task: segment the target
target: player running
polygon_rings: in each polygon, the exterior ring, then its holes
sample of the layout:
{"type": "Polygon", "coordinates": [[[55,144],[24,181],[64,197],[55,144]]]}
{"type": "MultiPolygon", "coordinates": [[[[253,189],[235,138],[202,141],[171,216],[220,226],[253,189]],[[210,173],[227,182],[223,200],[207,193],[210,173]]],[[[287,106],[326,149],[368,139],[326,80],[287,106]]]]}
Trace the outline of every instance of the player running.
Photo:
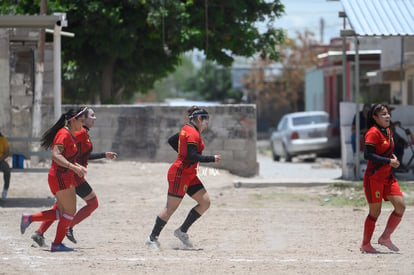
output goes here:
{"type": "MultiPolygon", "coordinates": [[[[96,118],[94,111],[90,108],[87,108],[84,124],[81,130],[74,133],[76,139],[79,152],[76,162],[85,167],[88,165],[88,160],[99,159],[103,158],[114,159],[118,156],[115,152],[96,153],[92,153],[93,147],[88,132],[94,125],[96,118]]],[[[77,212],[70,225],[66,234],[67,238],[74,243],[77,243],[73,233],[73,227],[85,219],[92,214],[92,212],[96,210],[98,206],[98,200],[96,195],[92,188],[84,177],[75,176],[76,186],[76,194],[82,198],[87,204],[77,212]]],[[[44,238],[44,234],[54,221],[44,221],[32,235],[31,237],[39,246],[43,246],[45,242],[44,238]]]]}
{"type": "Polygon", "coordinates": [[[206,190],[197,175],[197,169],[199,162],[221,162],[221,155],[207,156],[202,155],[204,144],[201,138],[200,133],[208,127],[209,117],[207,110],[194,106],[188,110],[189,121],[181,130],[178,135],[171,137],[169,142],[178,153],[177,159],[170,167],[168,173],[168,180],[169,186],[166,206],[161,211],[157,217],[152,231],[146,242],[147,245],[159,249],[161,244],[158,240],[160,233],[172,215],[176,210],[180,204],[185,194],[187,194],[198,203],[191,209],[183,223],[179,228],[174,231],[174,235],[187,247],[193,247],[187,232],[190,226],[199,218],[203,215],[210,205],[210,199],[206,190]]]}

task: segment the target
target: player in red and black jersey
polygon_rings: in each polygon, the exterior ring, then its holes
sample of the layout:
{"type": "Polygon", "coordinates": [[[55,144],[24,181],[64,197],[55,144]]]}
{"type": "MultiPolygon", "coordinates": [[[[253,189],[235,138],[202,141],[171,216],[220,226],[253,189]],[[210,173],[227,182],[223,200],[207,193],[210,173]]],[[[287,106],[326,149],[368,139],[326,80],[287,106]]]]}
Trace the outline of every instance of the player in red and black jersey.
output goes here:
{"type": "Polygon", "coordinates": [[[51,252],[68,251],[73,251],[73,249],[65,246],[62,242],[63,239],[76,211],[75,174],[82,178],[86,173],[88,169],[75,162],[78,152],[74,132],[81,130],[83,124],[86,111],[86,107],[80,109],[76,112],[70,110],[61,116],[57,122],[49,129],[45,133],[41,139],[41,145],[46,149],[52,148],[52,164],[48,176],[49,187],[56,199],[56,204],[52,209],[32,214],[22,214],[20,229],[23,234],[28,226],[33,222],[40,221],[53,221],[59,218],[55,239],[51,246],[51,252]]]}
{"type": "Polygon", "coordinates": [[[187,232],[189,228],[210,206],[210,198],[205,188],[197,176],[197,169],[199,162],[220,162],[222,155],[206,156],[202,155],[204,144],[201,138],[200,133],[208,127],[209,117],[207,110],[194,106],[188,110],[189,121],[181,130],[178,134],[170,138],[169,142],[178,153],[177,159],[170,167],[168,173],[168,180],[169,186],[166,206],[161,211],[157,217],[152,231],[146,242],[147,245],[159,248],[160,244],[158,240],[161,231],[180,204],[185,194],[187,194],[197,202],[197,205],[191,209],[187,217],[181,226],[174,231],[174,235],[187,247],[193,247],[189,239],[187,232]]]}
{"type": "MultiPolygon", "coordinates": [[[[114,159],[118,156],[115,152],[93,153],[92,154],[93,146],[88,133],[89,129],[93,127],[96,119],[93,109],[87,107],[86,115],[82,129],[74,133],[78,150],[79,151],[76,162],[86,168],[88,164],[88,160],[99,159],[103,158],[114,159]]],[[[75,174],[76,190],[76,194],[82,198],[87,204],[77,212],[72,221],[65,236],[74,243],[77,243],[73,233],[73,227],[89,216],[98,206],[98,200],[94,191],[84,177],[80,177],[75,174]]],[[[44,245],[44,234],[53,222],[54,221],[45,221],[40,226],[32,235],[32,239],[40,246],[44,245]]]]}
{"type": "Polygon", "coordinates": [[[390,109],[387,105],[381,104],[375,104],[371,109],[368,116],[368,130],[365,136],[364,158],[368,160],[367,167],[364,176],[364,188],[367,201],[369,205],[369,213],[365,221],[363,239],[360,250],[367,253],[379,253],[376,249],[371,246],[371,239],[375,228],[375,224],[381,211],[382,200],[389,201],[393,204],[394,209],[389,218],[385,230],[377,242],[393,251],[400,251],[391,241],[390,237],[400,222],[405,210],[405,203],[398,182],[393,175],[392,168],[398,168],[400,164],[400,160],[393,154],[394,144],[392,131],[390,129],[390,109]]]}

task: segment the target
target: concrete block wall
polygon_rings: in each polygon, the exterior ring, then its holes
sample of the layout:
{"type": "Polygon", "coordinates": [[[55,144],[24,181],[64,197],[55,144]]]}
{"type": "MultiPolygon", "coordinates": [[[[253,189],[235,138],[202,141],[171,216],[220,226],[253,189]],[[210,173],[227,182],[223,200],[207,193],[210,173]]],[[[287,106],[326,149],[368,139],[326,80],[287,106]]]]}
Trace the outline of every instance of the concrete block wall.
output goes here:
{"type": "MultiPolygon", "coordinates": [[[[179,131],[186,121],[186,115],[188,107],[182,106],[147,105],[143,106],[131,105],[96,105],[91,107],[95,111],[97,118],[94,128],[89,132],[94,146],[93,152],[116,151],[121,159],[156,162],[174,162],[177,153],[167,143],[168,138],[179,131]]],[[[246,104],[244,105],[222,105],[205,107],[210,115],[209,128],[201,134],[206,147],[202,154],[209,155],[222,154],[222,162],[218,164],[207,163],[201,164],[204,166],[225,169],[234,174],[246,177],[255,176],[258,172],[258,165],[256,155],[256,105],[246,104]]],[[[64,110],[71,108],[78,108],[78,106],[63,105],[64,110]]]]}
{"type": "Polygon", "coordinates": [[[10,100],[10,71],[9,67],[10,59],[9,61],[10,56],[9,51],[9,35],[7,29],[0,28],[0,131],[5,135],[7,134],[7,130],[10,126],[9,127],[10,115],[10,108],[9,104],[10,100]]]}

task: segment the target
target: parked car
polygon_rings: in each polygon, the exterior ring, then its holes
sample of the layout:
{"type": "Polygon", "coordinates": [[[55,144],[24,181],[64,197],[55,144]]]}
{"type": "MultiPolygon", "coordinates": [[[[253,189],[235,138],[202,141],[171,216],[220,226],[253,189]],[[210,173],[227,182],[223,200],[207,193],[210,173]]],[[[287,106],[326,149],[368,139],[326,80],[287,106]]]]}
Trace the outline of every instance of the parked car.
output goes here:
{"type": "Polygon", "coordinates": [[[287,114],[283,116],[278,125],[276,131],[272,132],[270,142],[273,158],[275,161],[279,161],[281,156],[284,156],[285,161],[291,162],[293,156],[304,155],[302,154],[328,155],[339,154],[340,150],[339,129],[330,122],[328,113],[323,111],[309,111],[307,112],[299,112],[287,114]]]}

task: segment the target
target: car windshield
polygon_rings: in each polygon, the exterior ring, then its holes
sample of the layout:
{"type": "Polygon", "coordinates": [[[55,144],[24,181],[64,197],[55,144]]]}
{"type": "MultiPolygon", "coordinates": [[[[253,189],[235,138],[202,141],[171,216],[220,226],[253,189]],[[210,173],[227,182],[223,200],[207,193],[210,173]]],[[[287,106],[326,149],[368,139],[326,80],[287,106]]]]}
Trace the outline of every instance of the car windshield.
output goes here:
{"type": "Polygon", "coordinates": [[[328,117],[323,115],[314,115],[312,116],[296,117],[292,119],[293,125],[297,126],[300,125],[307,125],[311,124],[324,123],[328,122],[328,117]]]}

